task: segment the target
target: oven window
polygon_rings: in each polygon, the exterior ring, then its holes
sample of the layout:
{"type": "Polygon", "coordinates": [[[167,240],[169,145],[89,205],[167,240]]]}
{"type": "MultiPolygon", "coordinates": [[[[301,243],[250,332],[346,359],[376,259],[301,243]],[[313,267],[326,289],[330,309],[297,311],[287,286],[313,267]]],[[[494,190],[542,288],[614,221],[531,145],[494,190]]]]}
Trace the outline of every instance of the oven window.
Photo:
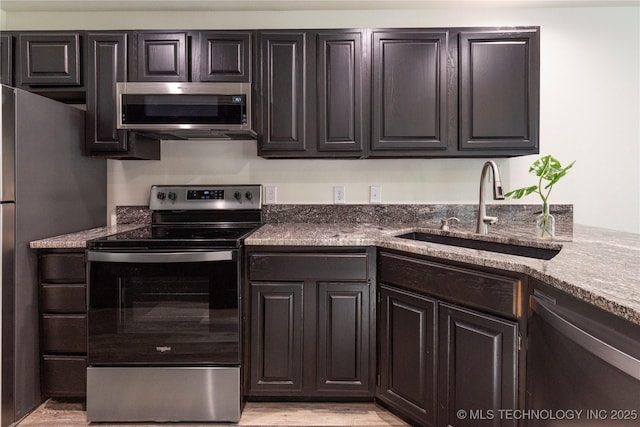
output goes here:
{"type": "Polygon", "coordinates": [[[220,262],[146,263],[91,262],[89,266],[88,361],[93,365],[162,364],[239,364],[240,328],[239,291],[239,264],[235,261],[220,262]]]}
{"type": "Polygon", "coordinates": [[[210,301],[217,298],[209,290],[209,281],[205,278],[176,277],[150,278],[133,277],[121,279],[119,285],[120,300],[118,322],[118,328],[121,333],[143,333],[182,332],[189,333],[197,331],[208,331],[211,323],[210,314],[210,306],[224,306],[224,301],[210,301]]]}

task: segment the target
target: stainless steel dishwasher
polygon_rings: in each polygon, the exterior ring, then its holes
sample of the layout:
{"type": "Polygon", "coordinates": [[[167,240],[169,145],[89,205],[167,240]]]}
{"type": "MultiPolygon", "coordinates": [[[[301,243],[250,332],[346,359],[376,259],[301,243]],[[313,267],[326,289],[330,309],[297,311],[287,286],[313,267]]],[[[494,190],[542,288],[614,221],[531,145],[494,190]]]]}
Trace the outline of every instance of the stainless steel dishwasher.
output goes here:
{"type": "Polygon", "coordinates": [[[627,321],[556,290],[537,286],[530,298],[530,315],[528,325],[528,348],[527,363],[526,410],[521,415],[521,426],[640,426],[640,326],[627,321]]]}

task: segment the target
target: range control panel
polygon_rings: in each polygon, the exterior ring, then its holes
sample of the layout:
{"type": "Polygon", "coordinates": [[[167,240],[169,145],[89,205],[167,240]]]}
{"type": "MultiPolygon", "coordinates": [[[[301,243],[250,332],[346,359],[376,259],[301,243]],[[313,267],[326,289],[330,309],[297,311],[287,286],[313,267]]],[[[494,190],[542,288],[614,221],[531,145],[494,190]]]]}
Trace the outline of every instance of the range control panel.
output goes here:
{"type": "Polygon", "coordinates": [[[151,210],[236,210],[261,209],[261,203],[262,185],[205,185],[191,186],[169,185],[153,185],[151,189],[149,206],[151,210]]]}

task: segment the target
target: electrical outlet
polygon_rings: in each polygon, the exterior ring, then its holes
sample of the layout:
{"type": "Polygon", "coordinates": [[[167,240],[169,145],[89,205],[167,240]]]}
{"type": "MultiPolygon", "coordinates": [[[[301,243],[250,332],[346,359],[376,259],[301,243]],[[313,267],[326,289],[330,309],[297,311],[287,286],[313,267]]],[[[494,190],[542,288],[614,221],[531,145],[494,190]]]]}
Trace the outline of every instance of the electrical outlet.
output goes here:
{"type": "Polygon", "coordinates": [[[382,203],[381,186],[371,186],[370,189],[370,203],[374,204],[378,204],[382,203]]]}
{"type": "Polygon", "coordinates": [[[334,204],[344,204],[345,202],[345,187],[343,186],[334,186],[334,204]]]}
{"type": "Polygon", "coordinates": [[[266,186],[265,189],[265,203],[268,204],[276,204],[277,202],[277,187],[275,186],[266,186]]]}

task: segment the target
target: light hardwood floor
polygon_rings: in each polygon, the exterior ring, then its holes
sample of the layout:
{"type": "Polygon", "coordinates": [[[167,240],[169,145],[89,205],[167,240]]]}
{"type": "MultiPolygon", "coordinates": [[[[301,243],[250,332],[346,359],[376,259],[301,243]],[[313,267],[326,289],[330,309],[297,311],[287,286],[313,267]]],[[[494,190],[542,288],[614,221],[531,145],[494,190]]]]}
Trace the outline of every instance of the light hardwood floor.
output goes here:
{"type": "MultiPolygon", "coordinates": [[[[374,403],[292,403],[288,402],[266,403],[248,402],[245,407],[239,424],[225,424],[217,423],[199,424],[181,423],[159,424],[134,424],[135,427],[158,426],[201,426],[212,427],[227,425],[254,426],[313,426],[317,427],[342,426],[377,427],[400,426],[409,425],[374,403]]],[[[56,401],[51,399],[44,403],[20,422],[17,427],[76,427],[87,426],[86,416],[82,403],[56,401]]],[[[99,427],[115,426],[113,424],[101,424],[94,424],[99,427]]],[[[120,424],[117,426],[131,426],[131,424],[120,424]]]]}

